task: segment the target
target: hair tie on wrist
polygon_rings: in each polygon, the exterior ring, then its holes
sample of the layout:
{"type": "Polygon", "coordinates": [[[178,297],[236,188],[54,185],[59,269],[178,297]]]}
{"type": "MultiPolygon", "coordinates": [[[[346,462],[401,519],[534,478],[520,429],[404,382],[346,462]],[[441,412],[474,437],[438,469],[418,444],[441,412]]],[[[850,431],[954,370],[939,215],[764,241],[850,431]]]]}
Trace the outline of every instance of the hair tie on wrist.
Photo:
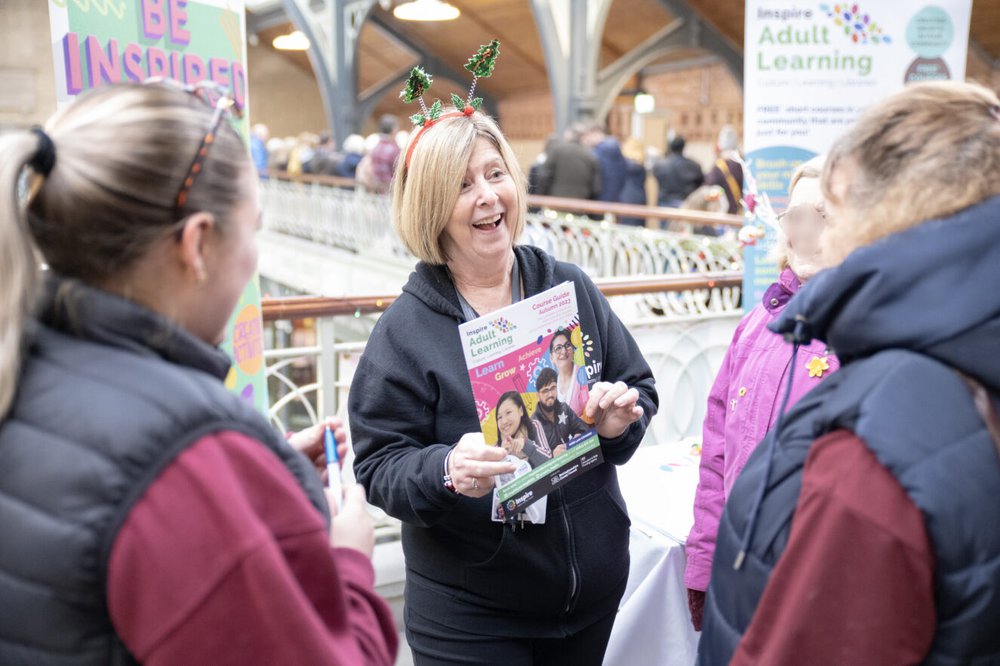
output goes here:
{"type": "Polygon", "coordinates": [[[40,126],[34,126],[29,130],[38,137],[38,147],[28,164],[35,172],[44,176],[48,176],[51,172],[55,164],[56,158],[55,145],[51,138],[40,126]]]}

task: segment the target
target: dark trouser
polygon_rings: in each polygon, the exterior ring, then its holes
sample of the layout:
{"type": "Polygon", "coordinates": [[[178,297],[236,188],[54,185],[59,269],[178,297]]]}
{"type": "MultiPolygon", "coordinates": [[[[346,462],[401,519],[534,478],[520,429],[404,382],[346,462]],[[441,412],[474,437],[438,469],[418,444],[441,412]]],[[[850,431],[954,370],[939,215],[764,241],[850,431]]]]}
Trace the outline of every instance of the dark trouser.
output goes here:
{"type": "Polygon", "coordinates": [[[487,665],[514,666],[601,666],[616,614],[613,613],[574,634],[564,638],[534,639],[502,638],[461,633],[451,628],[438,626],[432,634],[430,630],[413,631],[408,625],[406,632],[407,639],[412,651],[415,666],[487,665]]]}

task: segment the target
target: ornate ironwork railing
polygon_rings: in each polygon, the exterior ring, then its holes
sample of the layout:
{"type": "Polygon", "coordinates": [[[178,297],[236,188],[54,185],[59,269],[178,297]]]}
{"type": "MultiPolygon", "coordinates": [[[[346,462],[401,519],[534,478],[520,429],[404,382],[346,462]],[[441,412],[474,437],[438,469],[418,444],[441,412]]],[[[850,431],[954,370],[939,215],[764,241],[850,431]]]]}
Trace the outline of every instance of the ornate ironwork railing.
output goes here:
{"type": "MultiPolygon", "coordinates": [[[[579,265],[594,278],[622,276],[699,273],[742,270],[742,259],[738,242],[732,232],[718,236],[640,228],[614,224],[609,216],[600,221],[562,210],[545,209],[530,212],[521,242],[541,247],[558,259],[579,265]]],[[[357,254],[375,254],[382,260],[409,267],[415,261],[392,230],[388,197],[330,183],[352,183],[341,179],[322,178],[304,182],[277,179],[263,180],[260,187],[265,229],[357,254]]],[[[624,206],[634,213],[636,209],[655,212],[658,217],[674,214],[690,221],[732,226],[735,217],[648,207],[624,206]]],[[[606,205],[580,200],[575,207],[606,209],[606,205]]],[[[573,200],[557,200],[540,196],[538,200],[562,202],[564,207],[572,207],[573,200]]]]}

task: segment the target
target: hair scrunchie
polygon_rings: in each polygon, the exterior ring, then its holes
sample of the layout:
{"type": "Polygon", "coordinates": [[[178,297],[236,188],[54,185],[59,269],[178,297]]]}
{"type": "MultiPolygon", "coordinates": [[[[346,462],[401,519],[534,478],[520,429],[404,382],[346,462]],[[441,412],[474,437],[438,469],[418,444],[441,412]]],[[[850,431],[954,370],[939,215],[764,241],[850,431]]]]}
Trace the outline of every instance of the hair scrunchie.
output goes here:
{"type": "Polygon", "coordinates": [[[30,131],[38,137],[38,148],[28,164],[36,172],[46,177],[51,173],[56,161],[55,145],[51,138],[40,126],[33,126],[30,131]]]}

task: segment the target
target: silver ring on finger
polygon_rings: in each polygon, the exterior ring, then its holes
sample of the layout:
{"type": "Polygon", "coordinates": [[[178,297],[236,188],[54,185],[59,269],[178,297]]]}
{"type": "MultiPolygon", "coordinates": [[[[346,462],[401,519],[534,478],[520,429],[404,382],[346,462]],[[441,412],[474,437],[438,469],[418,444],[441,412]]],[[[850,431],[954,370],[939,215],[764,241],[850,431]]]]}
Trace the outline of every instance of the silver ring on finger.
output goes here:
{"type": "Polygon", "coordinates": [[[478,478],[474,477],[473,478],[473,483],[472,485],[473,489],[478,489],[479,487],[478,478]]]}

